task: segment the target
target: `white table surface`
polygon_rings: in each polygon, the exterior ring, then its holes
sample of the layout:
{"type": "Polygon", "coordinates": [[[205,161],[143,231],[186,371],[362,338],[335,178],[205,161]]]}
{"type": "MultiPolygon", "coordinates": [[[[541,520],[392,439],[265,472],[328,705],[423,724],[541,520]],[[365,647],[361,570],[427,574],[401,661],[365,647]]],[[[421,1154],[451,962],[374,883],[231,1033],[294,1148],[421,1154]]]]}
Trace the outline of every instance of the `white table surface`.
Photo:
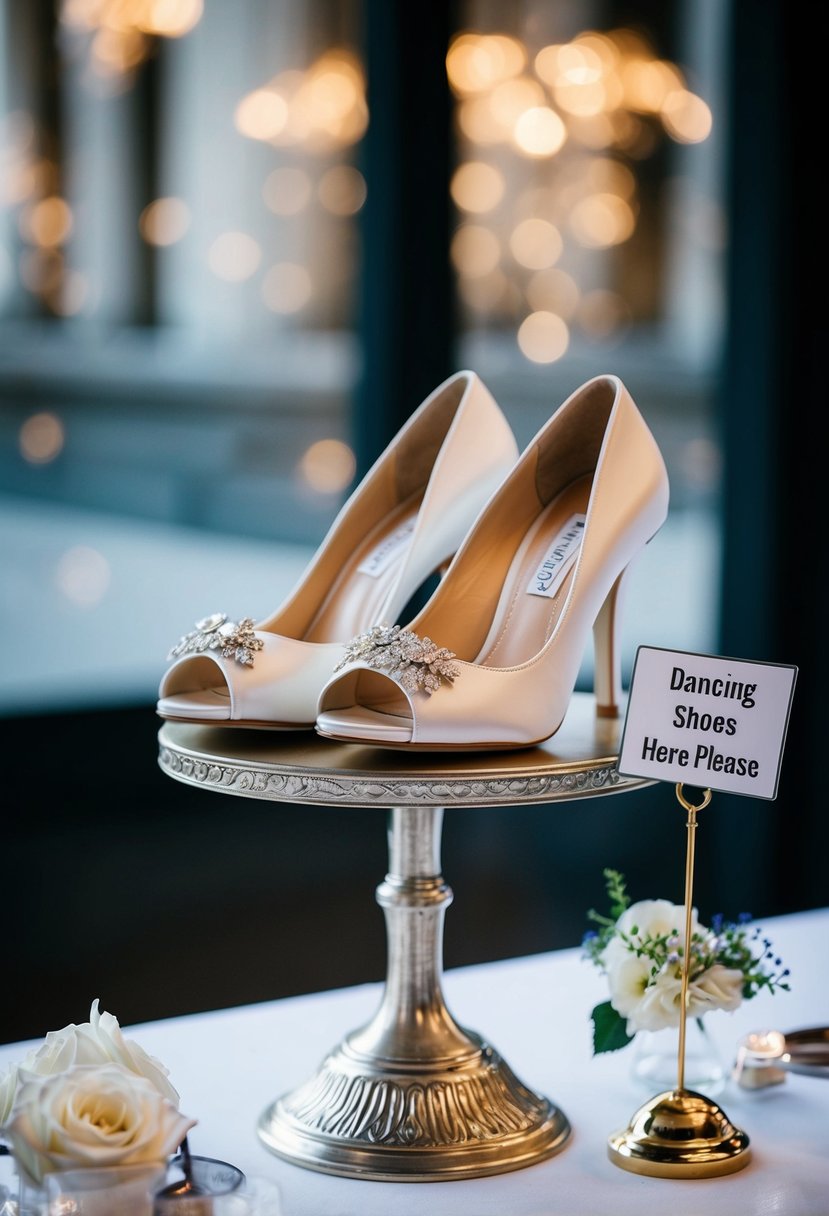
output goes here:
{"type": "MultiPolygon", "coordinates": [[[[259,1113],[278,1094],[304,1081],[343,1034],[369,1019],[377,1006],[381,986],[374,984],[131,1027],[129,1034],[169,1066],[184,1111],[200,1119],[190,1138],[193,1152],[232,1161],[250,1174],[269,1177],[281,1188],[284,1216],[554,1216],[640,1216],[644,1213],[702,1216],[829,1216],[829,1081],[790,1075],[783,1085],[751,1095],[731,1085],[719,1100],[733,1121],[750,1133],[754,1160],[744,1171],[726,1178],[692,1182],[642,1178],[617,1169],[606,1158],[606,1136],[625,1124],[641,1100],[629,1079],[630,1049],[592,1059],[588,1011],[607,995],[602,979],[575,949],[558,952],[451,971],[444,982],[447,1001],[458,1021],[487,1035],[524,1082],[553,1098],[570,1117],[574,1132],[564,1152],[546,1162],[517,1172],[483,1179],[427,1184],[362,1182],[319,1174],[284,1163],[261,1147],[254,1130],[259,1113]]],[[[729,1062],[739,1035],[764,1026],[785,1030],[829,1024],[829,980],[827,976],[828,909],[763,922],[775,946],[792,972],[792,993],[756,997],[733,1014],[713,1013],[705,1022],[729,1062]]],[[[21,1057],[30,1044],[0,1046],[0,1068],[21,1057]]]]}

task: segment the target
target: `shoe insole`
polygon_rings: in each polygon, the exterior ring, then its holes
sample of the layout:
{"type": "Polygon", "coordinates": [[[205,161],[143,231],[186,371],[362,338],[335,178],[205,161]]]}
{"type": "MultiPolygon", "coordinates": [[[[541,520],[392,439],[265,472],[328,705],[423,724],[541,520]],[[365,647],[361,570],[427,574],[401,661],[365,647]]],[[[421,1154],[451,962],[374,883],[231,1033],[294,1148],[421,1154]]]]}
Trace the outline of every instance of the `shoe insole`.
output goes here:
{"type": "Polygon", "coordinates": [[[181,694],[169,694],[161,699],[159,703],[166,717],[186,717],[195,716],[201,719],[223,721],[230,719],[230,697],[228,687],[224,686],[189,691],[181,694]]]}
{"type": "Polygon", "coordinates": [[[475,661],[480,665],[499,667],[513,667],[528,661],[541,650],[551,636],[559,620],[573,578],[592,481],[589,476],[571,485],[543,509],[526,534],[513,559],[502,589],[489,633],[475,661]]]}
{"type": "MultiPolygon", "coordinates": [[[[408,553],[423,496],[419,494],[403,503],[372,529],[355,549],[349,560],[336,575],[323,602],[305,634],[303,640],[316,643],[345,642],[378,623],[408,553]]],[[[404,604],[396,604],[394,611],[399,611],[404,604]]],[[[393,619],[384,623],[393,624],[393,619]]]]}

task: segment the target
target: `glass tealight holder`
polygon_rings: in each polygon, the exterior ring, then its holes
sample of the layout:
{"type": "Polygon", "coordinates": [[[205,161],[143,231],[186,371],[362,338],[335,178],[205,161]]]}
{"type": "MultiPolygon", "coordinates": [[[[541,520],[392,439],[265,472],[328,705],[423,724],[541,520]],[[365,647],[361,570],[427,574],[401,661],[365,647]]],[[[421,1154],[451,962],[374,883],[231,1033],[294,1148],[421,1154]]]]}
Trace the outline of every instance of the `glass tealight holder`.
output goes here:
{"type": "Polygon", "coordinates": [[[61,1170],[47,1174],[44,1179],[45,1205],[38,1209],[48,1216],[112,1216],[116,1212],[121,1216],[152,1216],[154,1194],[166,1176],[164,1166],[144,1165],[61,1170]]]}
{"type": "MultiPolygon", "coordinates": [[[[236,1216],[230,1201],[245,1182],[245,1175],[241,1170],[229,1163],[216,1159],[191,1155],[187,1152],[172,1160],[169,1165],[166,1184],[155,1193],[151,1216],[236,1216]]],[[[239,1216],[248,1216],[243,1210],[239,1216]]]]}

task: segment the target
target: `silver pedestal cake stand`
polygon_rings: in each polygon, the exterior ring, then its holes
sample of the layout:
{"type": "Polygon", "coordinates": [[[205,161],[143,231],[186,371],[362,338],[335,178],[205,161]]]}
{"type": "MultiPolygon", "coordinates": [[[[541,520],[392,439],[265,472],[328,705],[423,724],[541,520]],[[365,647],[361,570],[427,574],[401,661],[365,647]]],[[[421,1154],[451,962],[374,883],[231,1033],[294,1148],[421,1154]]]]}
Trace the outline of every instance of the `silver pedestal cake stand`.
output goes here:
{"type": "Polygon", "coordinates": [[[453,894],[440,873],[440,833],[445,806],[485,807],[562,801],[621,792],[648,782],[620,777],[616,770],[620,721],[596,718],[593,696],[576,695],[559,732],[546,745],[521,751],[481,754],[407,753],[334,743],[308,733],[256,732],[166,723],[160,733],[160,766],[174,779],[210,790],[259,799],[333,806],[376,806],[390,809],[389,872],[376,893],[387,923],[388,971],[381,1006],[369,1024],[347,1035],[306,1083],[277,1099],[261,1116],[258,1135],[274,1153],[304,1167],[339,1175],[389,1181],[447,1180],[500,1173],[530,1165],[560,1151],[570,1134],[568,1119],[554,1103],[526,1087],[484,1037],[457,1024],[446,1006],[441,989],[443,916],[453,894]]]}

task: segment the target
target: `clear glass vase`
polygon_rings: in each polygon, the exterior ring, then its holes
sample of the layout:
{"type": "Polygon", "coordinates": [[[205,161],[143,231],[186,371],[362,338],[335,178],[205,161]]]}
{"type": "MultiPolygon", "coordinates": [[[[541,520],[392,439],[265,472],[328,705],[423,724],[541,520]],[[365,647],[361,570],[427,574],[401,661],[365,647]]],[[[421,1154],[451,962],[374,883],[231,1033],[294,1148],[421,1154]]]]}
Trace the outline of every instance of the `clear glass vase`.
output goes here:
{"type": "Polygon", "coordinates": [[[157,1165],[138,1165],[133,1166],[75,1169],[54,1172],[45,1177],[45,1186],[47,1201],[46,1216],[60,1216],[64,1213],[76,1213],[80,1216],[110,1216],[116,1212],[121,1216],[153,1216],[153,1195],[165,1179],[165,1167],[157,1165]]]}
{"type": "Polygon", "coordinates": [[[23,1169],[19,1169],[19,1183],[18,1216],[55,1216],[70,1212],[79,1216],[129,1216],[153,1216],[153,1195],[165,1179],[166,1169],[162,1164],[132,1166],[112,1166],[96,1168],[75,1168],[48,1173],[40,1184],[34,1182],[23,1169]]]}
{"type": "MultiPolygon", "coordinates": [[[[640,1030],[634,1038],[631,1074],[638,1091],[648,1098],[677,1087],[677,1073],[679,1030],[675,1027],[653,1032],[640,1030]]],[[[717,1050],[706,1030],[703,1020],[690,1018],[686,1027],[685,1088],[714,1098],[723,1091],[727,1078],[727,1073],[717,1050]]]]}
{"type": "Polygon", "coordinates": [[[4,1213],[3,1200],[10,1199],[15,1216],[125,1216],[203,1216],[209,1212],[212,1216],[279,1216],[279,1188],[269,1188],[263,1180],[245,1189],[245,1174],[235,1166],[213,1158],[191,1156],[186,1173],[195,1187],[194,1196],[187,1195],[182,1185],[185,1180],[181,1156],[168,1162],[129,1166],[79,1167],[48,1172],[40,1183],[32,1179],[19,1161],[14,1163],[15,1178],[6,1187],[4,1179],[0,1180],[0,1216],[4,1213]]]}

